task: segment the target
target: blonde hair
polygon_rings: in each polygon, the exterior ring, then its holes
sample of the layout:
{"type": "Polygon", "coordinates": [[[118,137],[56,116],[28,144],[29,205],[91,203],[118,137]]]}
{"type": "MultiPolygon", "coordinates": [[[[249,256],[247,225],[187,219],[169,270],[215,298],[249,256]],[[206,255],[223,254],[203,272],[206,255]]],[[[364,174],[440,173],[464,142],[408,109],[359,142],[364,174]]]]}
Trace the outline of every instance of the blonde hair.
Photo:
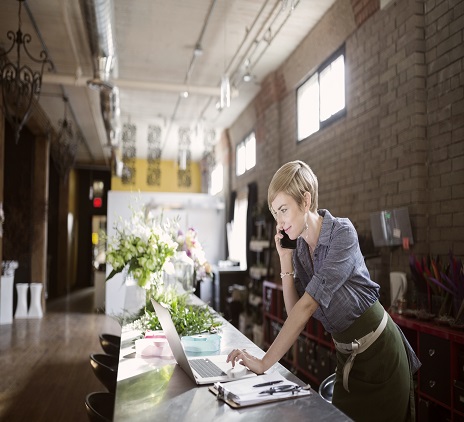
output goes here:
{"type": "Polygon", "coordinates": [[[270,183],[268,190],[268,205],[272,214],[276,215],[271,204],[279,193],[283,192],[291,196],[302,210],[304,207],[304,193],[308,191],[311,195],[310,211],[316,212],[318,208],[318,181],[316,176],[308,165],[302,161],[296,160],[287,163],[280,167],[274,175],[270,183]]]}

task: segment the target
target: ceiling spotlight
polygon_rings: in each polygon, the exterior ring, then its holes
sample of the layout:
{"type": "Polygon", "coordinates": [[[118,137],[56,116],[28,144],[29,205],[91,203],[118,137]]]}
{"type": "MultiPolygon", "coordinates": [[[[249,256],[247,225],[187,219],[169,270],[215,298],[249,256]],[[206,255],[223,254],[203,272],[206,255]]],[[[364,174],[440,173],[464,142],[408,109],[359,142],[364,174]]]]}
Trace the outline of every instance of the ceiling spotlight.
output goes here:
{"type": "Polygon", "coordinates": [[[195,46],[194,51],[194,55],[198,57],[202,55],[203,54],[203,50],[201,44],[197,43],[195,46]]]}
{"type": "Polygon", "coordinates": [[[189,94],[189,93],[188,91],[185,91],[181,92],[180,96],[185,99],[188,98],[189,94]]]}
{"type": "Polygon", "coordinates": [[[254,77],[253,76],[253,75],[248,72],[246,72],[243,76],[243,80],[244,82],[248,82],[252,81],[254,77]]]}

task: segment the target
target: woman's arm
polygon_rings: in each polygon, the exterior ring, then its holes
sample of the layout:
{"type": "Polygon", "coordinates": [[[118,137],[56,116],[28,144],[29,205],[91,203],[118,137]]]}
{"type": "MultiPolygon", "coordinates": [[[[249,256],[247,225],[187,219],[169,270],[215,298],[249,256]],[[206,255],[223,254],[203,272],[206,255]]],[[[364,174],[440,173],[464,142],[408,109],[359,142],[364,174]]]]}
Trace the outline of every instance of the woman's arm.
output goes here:
{"type": "Polygon", "coordinates": [[[297,340],[299,335],[304,329],[309,319],[317,309],[319,305],[309,294],[305,293],[297,302],[289,314],[287,319],[278,335],[268,350],[263,358],[264,367],[263,372],[279,361],[297,340]]]}
{"type": "Polygon", "coordinates": [[[295,289],[294,276],[292,275],[287,275],[282,278],[282,284],[284,300],[285,307],[288,315],[290,313],[297,302],[298,302],[299,298],[296,288],[295,289]]]}
{"type": "Polygon", "coordinates": [[[298,301],[292,309],[280,332],[262,359],[258,359],[244,350],[235,349],[228,355],[227,362],[231,362],[233,367],[237,361],[247,367],[252,371],[258,374],[262,374],[282,358],[285,354],[295,342],[307,323],[309,319],[317,309],[319,305],[309,294],[305,293],[298,301]]]}

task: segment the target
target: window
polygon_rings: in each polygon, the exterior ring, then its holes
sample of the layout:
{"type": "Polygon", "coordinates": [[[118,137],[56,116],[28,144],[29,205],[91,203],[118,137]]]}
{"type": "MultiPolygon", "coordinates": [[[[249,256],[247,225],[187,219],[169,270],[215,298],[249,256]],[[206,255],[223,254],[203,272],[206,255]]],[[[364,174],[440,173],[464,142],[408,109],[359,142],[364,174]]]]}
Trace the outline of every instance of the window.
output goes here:
{"type": "Polygon", "coordinates": [[[210,193],[211,195],[215,195],[222,191],[223,187],[223,165],[218,163],[212,171],[210,177],[211,181],[210,188],[210,193]]]}
{"type": "Polygon", "coordinates": [[[237,145],[236,150],[236,175],[239,176],[243,174],[247,171],[253,168],[256,164],[256,141],[254,132],[250,134],[244,140],[237,145]]]}
{"type": "Polygon", "coordinates": [[[327,61],[297,89],[297,138],[300,142],[345,114],[345,55],[344,48],[339,50],[327,61]]]}
{"type": "Polygon", "coordinates": [[[238,193],[234,205],[234,220],[227,224],[227,237],[229,253],[228,259],[235,261],[240,262],[240,269],[247,269],[247,259],[246,255],[247,247],[246,237],[247,233],[247,221],[248,199],[248,189],[245,189],[238,193]]]}

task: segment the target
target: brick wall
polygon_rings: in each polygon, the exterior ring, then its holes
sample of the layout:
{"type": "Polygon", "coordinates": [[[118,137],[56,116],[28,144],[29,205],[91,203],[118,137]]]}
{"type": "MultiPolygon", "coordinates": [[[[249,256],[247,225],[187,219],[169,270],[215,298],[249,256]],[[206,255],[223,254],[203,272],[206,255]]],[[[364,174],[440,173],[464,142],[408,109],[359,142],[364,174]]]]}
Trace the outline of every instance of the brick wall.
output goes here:
{"type": "MultiPolygon", "coordinates": [[[[450,247],[461,258],[464,254],[464,2],[456,0],[413,0],[391,1],[384,9],[369,13],[370,17],[360,18],[359,11],[353,9],[356,1],[338,0],[280,69],[266,79],[266,87],[229,130],[231,150],[253,129],[257,135],[257,165],[254,170],[238,178],[232,174],[230,190],[239,190],[251,181],[257,181],[260,201],[266,199],[268,183],[278,167],[289,160],[302,159],[312,167],[319,179],[320,189],[319,204],[337,216],[350,217],[361,235],[370,235],[369,214],[385,208],[409,206],[415,244],[410,249],[419,256],[428,253],[446,255],[450,247]],[[346,117],[297,144],[296,139],[296,87],[344,42],[346,51],[346,117]]],[[[388,283],[388,271],[408,271],[409,251],[381,249],[381,283],[388,283]]]]}

